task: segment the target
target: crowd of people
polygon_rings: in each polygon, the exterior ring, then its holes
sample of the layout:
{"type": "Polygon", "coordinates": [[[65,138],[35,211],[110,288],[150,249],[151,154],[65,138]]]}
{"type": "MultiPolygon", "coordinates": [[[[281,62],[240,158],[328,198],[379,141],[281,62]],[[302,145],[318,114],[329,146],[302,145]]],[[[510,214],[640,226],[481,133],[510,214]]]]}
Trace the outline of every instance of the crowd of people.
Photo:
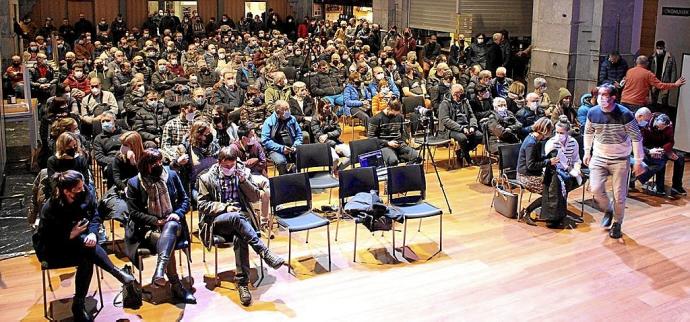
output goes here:
{"type": "MultiPolygon", "coordinates": [[[[620,238],[627,188],[636,182],[628,177],[632,151],[633,178],[644,183],[656,174],[655,194],[663,194],[666,160],[674,161],[672,196],[686,194],[682,186],[684,155],[673,149],[673,126],[667,114],[652,113],[640,99],[653,88],[654,99],[667,104],[665,91],[683,85],[684,79],[676,80],[667,51],[655,53],[650,72],[646,56],[637,57],[636,67],[629,70],[615,52],[602,66],[599,86],[577,99],[567,88],[559,88],[557,98],[549,97],[545,78],[534,78],[531,83],[510,79],[511,59],[528,55],[530,50],[511,52],[507,31],[475,35],[470,41],[457,36],[446,55],[433,34],[418,51],[414,33],[407,27],[400,33],[394,25],[387,31],[364,20],[283,19],[271,11],[235,22],[227,16],[205,21],[194,10],[177,17],[170,9],[151,14],[141,28],[129,28],[120,14],[109,24],[104,17],[95,25],[81,14],[74,26],[66,19],[56,28],[49,17],[38,29],[28,17],[14,27],[26,42],[26,52],[15,55],[4,73],[11,94],[22,98],[26,86],[38,103],[41,147],[38,163],[42,169],[40,219],[34,239],[39,260],[75,262],[79,265],[73,311],[78,320],[90,320],[83,305],[94,262],[126,285],[135,279],[112,265],[100,245],[106,239],[99,231],[103,218],[116,218],[126,225],[127,255],[137,264],[137,248],[148,247],[158,258],[151,284],[163,286],[167,275],[175,297],[186,303],[196,303],[195,296],[180,283],[173,254],[176,244],[190,238],[185,217],[192,204],[200,210],[202,243],[209,247],[212,235],[235,236],[238,290],[242,304],[250,305],[248,245],[275,269],[286,262],[269,250],[258,236],[273,237],[269,210],[268,161],[273,163],[279,175],[295,171],[296,146],[308,143],[325,143],[331,147],[335,174],[350,164],[350,151],[343,137],[340,119],[358,119],[369,138],[376,138],[387,166],[421,161],[410,139],[422,130],[426,109],[439,121],[434,135],[457,141],[456,158],[471,166],[476,162],[469,153],[481,143],[494,155],[501,144],[521,144],[517,178],[528,188],[544,194],[545,167],[562,186],[556,192],[563,195],[583,183],[583,168],[589,167],[589,183],[614,238],[620,238]],[[96,201],[93,171],[101,171],[109,189],[96,201]],[[603,187],[609,174],[613,176],[615,203],[610,203],[603,187]],[[23,72],[29,73],[30,83],[25,83],[23,72]]],[[[535,224],[530,213],[540,205],[537,200],[524,211],[525,222],[535,224]]],[[[574,218],[563,216],[549,219],[550,228],[574,218]]]]}

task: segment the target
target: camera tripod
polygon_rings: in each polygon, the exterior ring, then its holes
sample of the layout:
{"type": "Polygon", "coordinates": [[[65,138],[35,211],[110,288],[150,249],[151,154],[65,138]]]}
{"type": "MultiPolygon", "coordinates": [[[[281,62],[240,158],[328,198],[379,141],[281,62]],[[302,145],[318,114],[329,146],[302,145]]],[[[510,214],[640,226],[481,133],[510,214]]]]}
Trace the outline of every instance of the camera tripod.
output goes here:
{"type": "Polygon", "coordinates": [[[449,202],[444,186],[439,174],[437,166],[430,148],[429,140],[429,136],[432,131],[433,123],[433,113],[429,116],[422,115],[422,119],[420,120],[424,129],[424,135],[422,143],[420,147],[420,157],[423,167],[427,155],[433,167],[447,206],[450,214],[452,214],[452,209],[449,202]]]}

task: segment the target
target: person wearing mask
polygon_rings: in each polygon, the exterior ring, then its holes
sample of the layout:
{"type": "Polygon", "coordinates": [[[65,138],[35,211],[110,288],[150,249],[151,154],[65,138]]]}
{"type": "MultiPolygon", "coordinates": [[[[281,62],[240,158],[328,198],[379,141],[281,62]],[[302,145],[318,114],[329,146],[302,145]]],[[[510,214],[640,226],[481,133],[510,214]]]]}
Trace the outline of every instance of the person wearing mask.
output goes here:
{"type": "Polygon", "coordinates": [[[175,84],[177,84],[177,76],[168,70],[168,63],[165,59],[161,59],[157,61],[158,70],[152,74],[151,78],[151,82],[152,86],[156,91],[161,92],[167,90],[172,89],[175,84]]]}
{"type": "Polygon", "coordinates": [[[534,79],[533,83],[534,85],[534,93],[538,95],[539,99],[539,104],[542,109],[546,109],[553,103],[550,97],[546,92],[548,88],[547,87],[547,81],[543,78],[539,77],[534,79]]]}
{"type": "Polygon", "coordinates": [[[471,78],[468,85],[467,92],[468,99],[473,100],[477,97],[478,93],[477,92],[477,87],[480,85],[485,87],[488,89],[488,93],[483,94],[489,97],[483,97],[489,100],[493,98],[492,95],[491,85],[492,83],[492,76],[491,71],[487,70],[481,70],[476,76],[471,78]]]}
{"type": "Polygon", "coordinates": [[[432,34],[429,38],[427,44],[425,44],[422,50],[423,65],[424,73],[428,73],[431,68],[432,62],[434,62],[437,56],[441,54],[441,48],[440,44],[438,44],[437,40],[437,36],[432,34]]]}
{"type": "Polygon", "coordinates": [[[174,168],[178,169],[186,165],[189,161],[189,154],[185,151],[181,153],[178,153],[179,147],[183,142],[184,138],[188,135],[191,127],[197,116],[197,111],[196,104],[186,100],[181,106],[180,112],[177,116],[170,119],[165,123],[162,129],[162,135],[160,147],[161,151],[164,155],[165,159],[169,160],[174,168]]]}
{"type": "Polygon", "coordinates": [[[264,93],[265,103],[270,106],[274,104],[278,100],[282,100],[287,101],[290,99],[292,90],[290,86],[288,86],[286,76],[283,72],[279,71],[273,73],[273,81],[267,88],[264,93]]]}
{"type": "Polygon", "coordinates": [[[420,97],[424,102],[424,107],[431,108],[431,102],[428,98],[426,83],[421,74],[413,65],[407,64],[405,70],[405,74],[402,78],[401,84],[403,97],[420,97]]]}
{"type": "Polygon", "coordinates": [[[508,108],[506,100],[500,97],[498,97],[493,100],[494,111],[488,116],[487,127],[489,132],[487,146],[488,144],[488,151],[492,154],[498,153],[498,146],[504,144],[510,144],[519,143],[520,141],[518,134],[522,128],[522,125],[508,108]]]}
{"type": "Polygon", "coordinates": [[[491,80],[490,87],[493,98],[500,97],[505,99],[509,97],[508,96],[509,89],[513,82],[512,78],[507,78],[506,75],[507,71],[505,67],[498,67],[496,70],[496,77],[491,80]]]}
{"type": "Polygon", "coordinates": [[[143,106],[137,110],[134,119],[132,129],[136,131],[141,135],[145,142],[153,142],[157,146],[166,141],[161,139],[161,134],[165,134],[163,128],[171,117],[170,111],[164,104],[160,102],[158,95],[155,91],[149,91],[146,96],[146,100],[143,106]]]}
{"type": "Polygon", "coordinates": [[[535,93],[528,93],[526,99],[526,106],[521,109],[516,113],[516,117],[523,127],[518,135],[523,140],[529,133],[533,132],[532,125],[540,118],[546,116],[544,111],[539,104],[539,96],[535,93]]]}
{"type": "MultiPolygon", "coordinates": [[[[211,123],[212,116],[212,112],[216,107],[210,103],[206,96],[206,91],[201,88],[195,88],[192,92],[192,97],[193,103],[196,107],[196,110],[200,116],[206,118],[204,119],[211,123]]],[[[182,101],[182,104],[186,104],[186,101],[182,101]]]]}
{"type": "Polygon", "coordinates": [[[393,78],[392,77],[388,77],[383,67],[379,66],[373,68],[374,79],[367,87],[368,91],[370,92],[370,96],[373,97],[378,94],[379,81],[387,81],[387,86],[389,90],[395,98],[400,98],[400,91],[393,78]]]}
{"type": "Polygon", "coordinates": [[[82,13],[79,13],[79,20],[74,24],[74,28],[77,36],[86,34],[87,33],[94,33],[95,29],[93,24],[90,20],[86,19],[85,15],[82,11],[82,13]]]}
{"type": "Polygon", "coordinates": [[[174,252],[176,244],[182,240],[189,240],[189,231],[186,224],[185,215],[190,207],[190,202],[180,179],[175,171],[163,166],[161,152],[155,149],[145,149],[138,163],[139,174],[128,180],[125,195],[129,211],[129,217],[130,221],[127,225],[125,236],[126,244],[126,253],[132,263],[138,267],[139,263],[137,249],[142,248],[148,248],[152,253],[157,254],[157,261],[151,283],[156,287],[162,287],[166,284],[165,275],[167,275],[173,297],[187,304],[196,304],[196,300],[192,293],[182,284],[177,273],[177,267],[174,252]]]}
{"type": "Polygon", "coordinates": [[[481,124],[483,119],[484,120],[491,114],[493,110],[491,92],[489,88],[483,84],[478,84],[474,90],[475,95],[469,101],[475,115],[481,124]]]}
{"type": "Polygon", "coordinates": [[[413,36],[410,28],[405,28],[403,32],[403,37],[400,37],[396,43],[395,48],[395,60],[398,62],[403,62],[407,56],[410,51],[416,51],[416,41],[413,36]]]}
{"type": "Polygon", "coordinates": [[[390,58],[385,60],[384,65],[385,78],[392,81],[399,90],[402,86],[402,78],[400,73],[398,70],[398,64],[394,59],[390,58]]]}
{"type": "Polygon", "coordinates": [[[133,75],[125,91],[123,106],[125,110],[128,125],[132,126],[135,115],[138,110],[144,107],[148,91],[150,91],[144,80],[144,74],[138,73],[133,75]]]}
{"type": "Polygon", "coordinates": [[[475,35],[476,42],[471,44],[468,51],[469,65],[480,65],[482,69],[486,69],[487,65],[489,47],[485,42],[485,35],[482,33],[475,35]]]}
{"type": "Polygon", "coordinates": [[[584,128],[586,122],[587,114],[590,109],[597,104],[598,87],[592,87],[588,93],[583,94],[580,100],[580,106],[577,110],[577,120],[580,127],[584,128]]]}
{"type": "Polygon", "coordinates": [[[230,114],[234,112],[238,112],[238,108],[243,105],[245,97],[245,90],[238,86],[236,80],[236,72],[230,71],[226,71],[223,75],[223,84],[218,87],[214,94],[212,101],[213,105],[221,106],[226,114],[230,114]]]}
{"type": "Polygon", "coordinates": [[[315,110],[314,105],[314,100],[310,95],[305,83],[298,81],[293,84],[292,88],[295,95],[289,99],[290,112],[296,119],[299,124],[303,134],[303,142],[308,143],[312,141],[310,133],[311,131],[311,125],[310,123],[315,110]]]}
{"type": "Polygon", "coordinates": [[[635,176],[641,176],[645,171],[643,164],[644,150],[641,133],[633,113],[624,106],[615,103],[618,93],[617,89],[612,85],[606,84],[599,87],[598,96],[598,105],[593,107],[588,113],[584,133],[584,155],[583,164],[590,168],[590,189],[599,208],[604,210],[605,214],[601,222],[601,227],[610,227],[609,236],[614,239],[622,238],[621,226],[624,218],[625,204],[628,191],[628,172],[630,168],[630,153],[634,155],[634,163],[632,171],[635,176]],[[611,202],[606,192],[606,182],[609,176],[612,176],[614,202],[611,202]]]}
{"type": "Polygon", "coordinates": [[[371,94],[367,89],[364,84],[360,73],[355,71],[350,74],[347,83],[343,92],[344,102],[343,115],[351,115],[361,120],[366,129],[371,111],[371,94]]]}
{"type": "Polygon", "coordinates": [[[147,66],[144,62],[144,60],[143,56],[139,55],[132,57],[133,66],[132,64],[132,73],[135,74],[141,73],[143,76],[143,80],[144,82],[148,87],[150,83],[151,85],[151,78],[152,72],[151,68],[147,66]]]}
{"type": "MultiPolygon", "coordinates": [[[[665,179],[666,165],[668,161],[673,161],[673,174],[670,195],[674,197],[682,196],[687,194],[683,186],[683,177],[685,161],[685,154],[673,148],[675,144],[673,126],[669,116],[661,113],[652,113],[648,108],[644,107],[635,112],[635,117],[640,127],[642,135],[645,152],[644,162],[648,168],[647,172],[636,178],[643,184],[652,177],[656,175],[656,186],[647,188],[654,195],[666,196],[665,179]]],[[[634,189],[635,180],[630,181],[630,188],[634,189]]]]}
{"type": "Polygon", "coordinates": [[[375,94],[372,99],[371,106],[372,104],[372,114],[375,115],[382,111],[394,97],[394,95],[391,91],[389,87],[389,82],[385,80],[378,81],[378,85],[375,94]]]}
{"type": "Polygon", "coordinates": [[[112,175],[112,182],[109,189],[99,203],[99,212],[106,218],[112,218],[125,224],[129,218],[127,205],[124,194],[128,180],[138,174],[137,163],[141,158],[144,149],[141,137],[136,131],[128,131],[116,136],[119,141],[119,148],[116,152],[109,165],[112,175]]]}
{"type": "Polygon", "coordinates": [[[508,89],[507,97],[505,97],[508,105],[508,110],[515,114],[521,109],[526,106],[525,93],[525,86],[521,81],[517,81],[512,83],[508,89]]]}
{"type": "MultiPolygon", "coordinates": [[[[567,201],[567,193],[582,185],[583,179],[581,170],[582,162],[580,156],[578,141],[570,134],[573,130],[570,122],[564,114],[559,119],[555,124],[555,134],[547,140],[544,146],[545,155],[559,155],[564,157],[564,162],[559,161],[555,166],[556,173],[563,182],[565,189],[565,198],[567,201]]],[[[582,217],[577,216],[572,216],[566,215],[568,219],[577,223],[583,223],[582,217]]]]}
{"type": "Polygon", "coordinates": [[[119,111],[115,96],[110,92],[102,89],[102,84],[99,78],[94,77],[90,79],[90,92],[82,99],[80,111],[82,123],[93,126],[97,124],[101,119],[103,112],[108,111],[117,116],[119,111]]]}
{"type": "MultiPolygon", "coordinates": [[[[79,172],[83,175],[85,184],[93,191],[90,175],[88,155],[84,152],[79,135],[72,132],[64,132],[58,136],[55,145],[55,154],[48,159],[46,165],[48,177],[53,177],[54,173],[63,172],[69,170],[74,170],[79,172]]],[[[55,182],[51,181],[46,185],[44,194],[49,197],[51,192],[55,187],[55,182]]]]}
{"type": "Polygon", "coordinates": [[[58,32],[63,39],[69,44],[73,43],[77,36],[77,34],[74,28],[69,22],[70,21],[66,18],[65,17],[62,21],[62,25],[58,28],[58,32]]]}
{"type": "Polygon", "coordinates": [[[472,150],[482,141],[482,134],[479,130],[477,120],[468,100],[464,96],[464,90],[460,84],[452,84],[450,92],[450,97],[442,101],[439,107],[439,128],[440,136],[447,136],[457,141],[460,148],[455,152],[459,163],[464,159],[469,165],[475,165],[468,152],[472,150]]]}
{"type": "Polygon", "coordinates": [[[101,223],[101,219],[96,209],[96,199],[93,193],[86,187],[83,175],[77,171],[69,170],[55,174],[50,180],[56,183],[46,204],[41,210],[39,226],[32,238],[37,257],[42,262],[46,262],[53,267],[77,266],[77,271],[75,277],[75,293],[71,309],[75,321],[93,321],[85,306],[86,297],[92,280],[94,264],[116,278],[121,284],[126,285],[135,282],[135,278],[114,265],[108,257],[107,253],[97,242],[97,235],[101,223]]]}
{"type": "Polygon", "coordinates": [[[621,104],[634,112],[641,107],[646,106],[649,102],[649,93],[650,89],[654,88],[658,90],[667,91],[684,85],[686,81],[684,77],[680,77],[674,82],[663,82],[657,78],[653,71],[647,69],[649,62],[647,56],[639,56],[636,60],[636,66],[628,70],[625,77],[625,85],[622,94],[621,104]]]}
{"type": "Polygon", "coordinates": [[[234,235],[233,247],[235,252],[237,288],[242,305],[249,306],[252,300],[249,288],[249,258],[248,249],[249,245],[271,267],[275,269],[282,267],[285,263],[284,259],[272,253],[263,243],[256,232],[256,222],[251,203],[259,201],[261,197],[261,191],[253,181],[249,170],[240,163],[234,149],[225,146],[219,153],[218,161],[209,170],[199,178],[199,210],[201,218],[200,223],[200,238],[209,251],[213,244],[213,235],[219,235],[231,240],[234,235]]]}
{"type": "Polygon", "coordinates": [[[121,146],[119,138],[122,132],[117,123],[116,115],[110,111],[105,111],[101,116],[100,122],[101,132],[94,138],[92,146],[93,150],[93,156],[108,180],[108,186],[112,185],[112,164],[121,146]]]}
{"type": "MultiPolygon", "coordinates": [[[[666,50],[665,41],[660,40],[655,43],[655,51],[651,56],[649,68],[659,80],[665,83],[670,83],[677,78],[677,68],[675,58],[666,50]]],[[[655,87],[651,89],[651,103],[663,108],[668,107],[669,94],[669,90],[660,90],[655,87]]],[[[668,113],[673,121],[675,113],[671,108],[669,112],[673,111],[673,113],[668,113]]]]}
{"type": "Polygon", "coordinates": [[[216,106],[211,110],[211,121],[215,129],[216,139],[219,145],[222,147],[228,146],[232,143],[238,140],[237,131],[238,126],[234,123],[229,121],[227,116],[220,107],[216,106]]]}
{"type": "Polygon", "coordinates": [[[260,91],[259,88],[254,85],[250,85],[247,90],[243,106],[230,113],[229,116],[231,120],[238,120],[239,125],[245,126],[250,129],[254,129],[260,132],[261,125],[270,114],[273,107],[264,103],[263,96],[260,91]]]}
{"type": "Polygon", "coordinates": [[[280,174],[288,173],[288,162],[294,163],[296,151],[296,147],[302,144],[303,140],[302,130],[299,125],[295,117],[290,114],[289,105],[286,101],[278,100],[274,105],[276,110],[264,121],[261,131],[261,142],[265,150],[269,152],[269,156],[280,174]]]}
{"type": "Polygon", "coordinates": [[[401,161],[417,163],[420,162],[418,152],[407,145],[404,141],[404,130],[402,113],[401,112],[402,106],[399,100],[393,100],[385,109],[371,118],[369,124],[367,131],[367,137],[377,139],[384,161],[387,166],[395,166],[401,161]]]}
{"type": "Polygon", "coordinates": [[[71,74],[64,80],[63,84],[71,88],[71,96],[78,100],[82,100],[84,97],[90,93],[90,80],[84,72],[84,68],[82,64],[78,64],[74,66],[73,73],[71,74]]]}
{"type": "Polygon", "coordinates": [[[607,59],[602,62],[600,67],[598,81],[598,85],[607,84],[611,84],[619,89],[623,87],[621,83],[624,78],[628,69],[628,63],[623,59],[618,51],[614,51],[608,54],[607,59]]]}
{"type": "Polygon", "coordinates": [[[113,74],[113,93],[115,97],[118,104],[118,109],[120,113],[124,113],[125,109],[124,106],[125,94],[130,85],[133,78],[132,70],[130,62],[123,62],[119,71],[119,72],[113,74]]]}
{"type": "Polygon", "coordinates": [[[348,145],[342,142],[340,138],[342,131],[339,125],[337,116],[332,110],[332,106],[328,100],[321,99],[320,106],[316,110],[316,114],[310,125],[316,142],[328,144],[331,149],[332,158],[334,162],[334,169],[336,174],[340,170],[345,169],[350,163],[350,150],[348,145]]]}
{"type": "MultiPolygon", "coordinates": [[[[37,60],[35,66],[29,70],[31,77],[30,81],[31,83],[32,97],[37,98],[39,104],[44,105],[49,97],[51,96],[51,92],[53,92],[58,81],[54,76],[52,68],[46,62],[46,55],[42,53],[37,55],[37,60]]],[[[14,69],[15,62],[14,60],[12,66],[8,67],[7,75],[13,74],[10,71],[10,67],[14,69]]],[[[13,90],[16,94],[17,85],[19,84],[13,84],[13,90]]],[[[19,60],[20,64],[16,66],[21,66],[21,62],[19,60]]],[[[23,85],[22,88],[22,95],[23,93],[23,85]]],[[[21,74],[21,69],[19,69],[19,70],[21,74]]]]}

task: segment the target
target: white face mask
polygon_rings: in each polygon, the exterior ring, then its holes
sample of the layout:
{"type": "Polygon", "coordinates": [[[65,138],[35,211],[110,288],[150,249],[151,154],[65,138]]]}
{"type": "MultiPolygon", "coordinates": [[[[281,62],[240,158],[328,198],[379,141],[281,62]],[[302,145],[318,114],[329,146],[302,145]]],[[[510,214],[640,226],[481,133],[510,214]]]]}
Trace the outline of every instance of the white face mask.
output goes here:
{"type": "Polygon", "coordinates": [[[98,96],[100,93],[100,88],[92,88],[91,91],[92,94],[96,96],[98,96]]]}
{"type": "Polygon", "coordinates": [[[608,108],[610,105],[609,99],[604,98],[603,96],[599,95],[597,99],[597,101],[602,108],[608,108]]]}
{"type": "Polygon", "coordinates": [[[186,113],[185,118],[188,122],[193,122],[196,114],[195,112],[190,112],[192,113],[186,113]]]}
{"type": "Polygon", "coordinates": [[[664,52],[664,50],[662,49],[657,49],[655,50],[657,55],[662,55],[664,52]]]}
{"type": "Polygon", "coordinates": [[[81,78],[83,76],[83,72],[79,71],[78,72],[74,72],[75,79],[76,78],[81,78]]]}
{"type": "Polygon", "coordinates": [[[568,137],[567,134],[562,134],[556,133],[556,139],[560,142],[564,144],[567,140],[568,137]]]}
{"type": "Polygon", "coordinates": [[[536,112],[538,108],[539,104],[538,102],[531,102],[529,105],[530,110],[533,110],[531,111],[536,112]]]}
{"type": "Polygon", "coordinates": [[[375,77],[377,80],[381,80],[383,79],[385,75],[382,73],[378,73],[380,74],[376,74],[375,77]]]}

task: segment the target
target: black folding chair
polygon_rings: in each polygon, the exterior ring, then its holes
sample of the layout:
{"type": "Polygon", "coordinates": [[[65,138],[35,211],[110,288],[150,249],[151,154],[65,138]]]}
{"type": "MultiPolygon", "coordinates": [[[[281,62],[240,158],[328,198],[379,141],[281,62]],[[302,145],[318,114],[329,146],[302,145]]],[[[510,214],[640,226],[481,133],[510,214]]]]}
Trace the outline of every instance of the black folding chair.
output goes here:
{"type": "MultiPolygon", "coordinates": [[[[330,225],[328,220],[323,218],[311,211],[312,203],[311,189],[308,174],[306,173],[297,173],[293,174],[287,174],[269,178],[271,195],[270,200],[272,213],[270,227],[275,217],[279,225],[287,229],[289,234],[288,265],[291,260],[291,250],[292,232],[307,231],[307,237],[306,241],[308,244],[309,230],[321,227],[326,226],[328,246],[329,272],[331,268],[330,225]]],[[[287,272],[291,273],[291,267],[290,265],[287,272]]],[[[270,238],[267,245],[270,247],[270,238]]]]}
{"type": "MultiPolygon", "coordinates": [[[[374,138],[365,139],[350,141],[349,144],[351,154],[350,158],[351,158],[350,164],[352,168],[356,168],[359,164],[359,156],[366,153],[375,151],[380,149],[378,145],[378,140],[374,138]]],[[[377,171],[377,176],[379,181],[385,181],[387,176],[385,169],[381,169],[377,171]]]]}
{"type": "MultiPolygon", "coordinates": [[[[388,196],[390,204],[397,207],[402,213],[404,218],[403,243],[402,251],[403,257],[406,244],[407,221],[410,219],[420,219],[418,231],[421,231],[421,219],[434,216],[439,216],[440,227],[439,232],[439,251],[427,258],[427,261],[442,251],[442,241],[443,231],[442,226],[443,214],[442,210],[424,201],[426,194],[426,184],[424,171],[422,164],[409,165],[393,167],[388,167],[388,179],[387,184],[388,196]],[[396,197],[393,195],[402,195],[396,197]]],[[[395,233],[395,227],[393,227],[393,236],[395,233]]],[[[395,250],[395,242],[393,247],[395,250]]]]}
{"type": "MultiPolygon", "coordinates": [[[[519,222],[522,209],[522,203],[523,193],[525,189],[524,185],[519,181],[517,179],[517,169],[519,153],[521,145],[519,142],[514,144],[506,144],[498,146],[498,158],[499,176],[503,177],[510,185],[518,188],[520,193],[518,201],[518,212],[517,219],[519,222]]],[[[491,207],[493,207],[493,199],[492,201],[491,207]]]]}
{"type": "Polygon", "coordinates": [[[297,172],[303,172],[308,174],[311,189],[317,189],[321,190],[325,189],[329,189],[329,205],[331,201],[331,194],[332,188],[338,187],[338,180],[332,175],[333,167],[333,162],[330,147],[324,143],[316,143],[312,144],[305,144],[297,146],[296,159],[296,164],[297,172]]]}
{"type": "MultiPolygon", "coordinates": [[[[47,261],[42,261],[41,264],[42,281],[43,295],[43,301],[44,317],[48,320],[52,321],[55,320],[52,315],[52,309],[49,316],[48,312],[47,296],[46,285],[46,280],[47,278],[49,289],[50,287],[51,292],[54,291],[51,280],[50,275],[50,269],[61,269],[63,268],[76,267],[72,265],[68,266],[53,266],[49,265],[47,261]]],[[[99,295],[99,301],[100,307],[97,308],[98,313],[104,306],[101,284],[101,273],[99,268],[95,267],[96,278],[97,282],[97,291],[99,295]]]]}

